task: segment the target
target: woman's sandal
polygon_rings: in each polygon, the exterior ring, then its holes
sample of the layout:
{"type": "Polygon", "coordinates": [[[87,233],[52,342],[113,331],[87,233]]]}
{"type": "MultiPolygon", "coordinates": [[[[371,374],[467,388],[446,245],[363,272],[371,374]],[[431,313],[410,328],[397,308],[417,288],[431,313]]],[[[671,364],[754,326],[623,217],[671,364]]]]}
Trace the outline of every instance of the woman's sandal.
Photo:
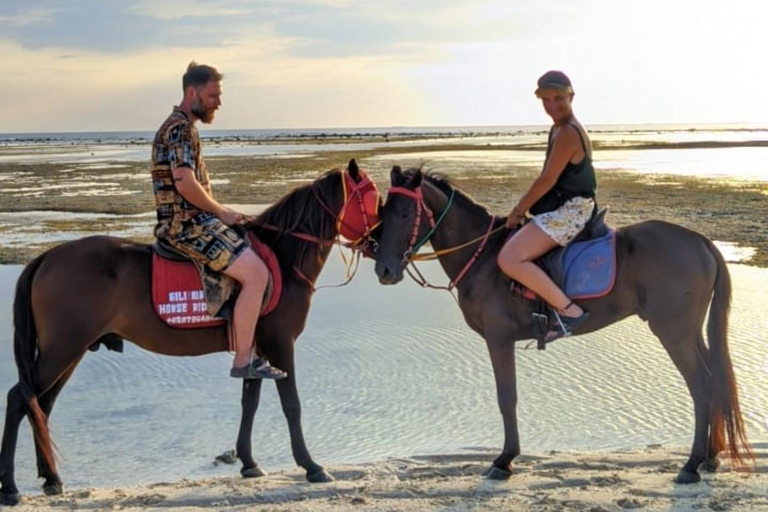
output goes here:
{"type": "MultiPolygon", "coordinates": [[[[589,312],[585,311],[578,317],[568,317],[560,315],[557,310],[554,310],[557,330],[548,332],[545,341],[550,342],[560,338],[571,336],[574,329],[575,329],[584,323],[589,320],[590,316],[589,312]]],[[[572,301],[562,309],[565,310],[575,304],[572,301]]]]}
{"type": "Polygon", "coordinates": [[[270,365],[269,362],[260,357],[255,359],[247,365],[239,368],[232,368],[229,375],[234,378],[251,379],[269,379],[278,380],[287,377],[287,373],[270,365]]]}

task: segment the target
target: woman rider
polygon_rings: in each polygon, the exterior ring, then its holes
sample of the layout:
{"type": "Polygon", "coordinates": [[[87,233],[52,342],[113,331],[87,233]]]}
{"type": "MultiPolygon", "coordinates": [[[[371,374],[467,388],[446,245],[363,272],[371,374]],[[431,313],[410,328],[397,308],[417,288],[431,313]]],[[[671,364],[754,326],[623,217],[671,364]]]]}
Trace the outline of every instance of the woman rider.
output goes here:
{"type": "Polygon", "coordinates": [[[596,180],[591,158],[592,152],[591,143],[586,131],[576,118],[572,109],[573,91],[570,80],[562,71],[549,71],[539,78],[535,94],[542,102],[545,111],[553,120],[550,132],[543,170],[513,209],[507,220],[507,227],[513,228],[519,225],[529,213],[533,218],[507,240],[497,258],[498,267],[508,276],[533,291],[551,305],[560,320],[557,330],[547,333],[547,341],[570,335],[571,331],[588,320],[589,314],[571,300],[533,261],[559,245],[564,247],[581,231],[595,211],[596,180]]]}

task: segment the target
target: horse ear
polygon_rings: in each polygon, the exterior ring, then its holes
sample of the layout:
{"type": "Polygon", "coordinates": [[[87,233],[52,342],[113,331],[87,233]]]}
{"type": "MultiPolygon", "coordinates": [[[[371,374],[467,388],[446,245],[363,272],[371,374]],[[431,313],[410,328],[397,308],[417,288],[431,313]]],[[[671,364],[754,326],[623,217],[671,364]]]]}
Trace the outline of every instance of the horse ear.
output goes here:
{"type": "Polygon", "coordinates": [[[411,179],[410,184],[414,189],[420,186],[421,183],[423,178],[423,173],[421,169],[417,169],[413,174],[412,178],[411,179]]]}
{"type": "Polygon", "coordinates": [[[394,165],[390,173],[391,183],[394,186],[398,186],[402,183],[403,179],[402,170],[400,166],[394,165]]]}
{"type": "Polygon", "coordinates": [[[353,158],[349,161],[347,170],[354,181],[357,181],[359,177],[359,168],[354,158],[353,158]]]}

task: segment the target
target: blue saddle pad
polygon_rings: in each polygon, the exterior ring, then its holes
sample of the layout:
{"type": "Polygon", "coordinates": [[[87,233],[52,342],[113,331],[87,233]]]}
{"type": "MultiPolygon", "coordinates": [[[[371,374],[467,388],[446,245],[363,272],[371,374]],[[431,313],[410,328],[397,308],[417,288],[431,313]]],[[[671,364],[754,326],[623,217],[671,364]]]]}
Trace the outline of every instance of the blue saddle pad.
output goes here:
{"type": "Polygon", "coordinates": [[[596,298],[608,294],[611,290],[614,284],[616,273],[616,229],[609,229],[607,233],[601,237],[571,244],[566,248],[562,262],[564,274],[564,291],[571,299],[579,299],[596,298]]]}

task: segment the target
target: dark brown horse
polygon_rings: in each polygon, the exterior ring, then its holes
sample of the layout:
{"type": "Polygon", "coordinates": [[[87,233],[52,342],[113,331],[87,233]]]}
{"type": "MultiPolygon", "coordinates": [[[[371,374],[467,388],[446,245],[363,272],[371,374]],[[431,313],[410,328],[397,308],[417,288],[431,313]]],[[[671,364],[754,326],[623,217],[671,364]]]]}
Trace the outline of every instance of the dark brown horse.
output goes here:
{"type": "MultiPolygon", "coordinates": [[[[727,449],[736,462],[752,457],[745,433],[727,340],[727,325],[731,294],[730,276],[721,254],[707,238],[682,227],[661,221],[649,221],[620,228],[617,233],[618,270],[613,290],[605,297],[579,302],[591,315],[589,322],[574,333],[581,334],[597,330],[631,315],[642,317],[661,342],[686,382],[694,404],[695,422],[694,440],[690,457],[677,476],[677,483],[699,482],[698,468],[704,462],[707,469],[716,470],[718,454],[727,449]],[[708,347],[704,341],[702,328],[709,307],[710,311],[707,327],[708,347]]],[[[536,310],[534,302],[510,291],[510,280],[497,268],[496,256],[510,232],[503,227],[504,219],[494,220],[485,208],[454,187],[447,179],[413,170],[404,173],[396,166],[391,173],[392,187],[382,211],[376,272],[382,284],[394,284],[401,280],[412,250],[428,238],[446,274],[453,280],[464,274],[457,287],[460,306],[467,324],[486,340],[495,376],[498,402],[503,417],[505,440],[503,450],[489,470],[488,476],[495,479],[509,478],[511,461],[520,454],[516,406],[515,341],[536,338],[537,332],[532,315],[536,310]],[[470,268],[465,268],[489,231],[486,245],[470,268]],[[430,227],[428,211],[437,219],[435,228],[430,227]]]]}
{"type": "MultiPolygon", "coordinates": [[[[49,250],[31,262],[19,276],[14,304],[14,350],[20,380],[9,392],[0,459],[0,501],[5,504],[17,504],[19,495],[14,476],[14,462],[19,424],[27,414],[33,427],[39,477],[45,479],[43,488],[46,495],[62,493],[62,482],[56,469],[47,422],[56,398],[89,348],[126,339],[149,351],[167,355],[190,356],[226,351],[228,346],[225,328],[185,329],[171,328],[157,317],[151,302],[151,247],[122,239],[104,236],[95,236],[66,243],[49,250]]],[[[268,209],[246,227],[272,248],[280,263],[283,282],[282,299],[274,311],[259,321],[257,330],[258,348],[274,365],[287,371],[289,377],[275,382],[288,424],[294,459],[305,471],[310,482],[330,481],[332,477],[312,459],[304,441],[294,359],[294,343],[304,328],[310,305],[314,282],[323,267],[338,231],[340,217],[350,213],[342,208],[359,208],[359,201],[346,201],[345,174],[356,183],[366,178],[352,159],[346,172],[334,169],[308,185],[296,189],[268,209]]],[[[243,466],[240,473],[246,478],[264,475],[252,457],[251,436],[254,417],[259,401],[262,380],[244,380],[242,391],[242,415],[236,449],[243,466]]]]}

